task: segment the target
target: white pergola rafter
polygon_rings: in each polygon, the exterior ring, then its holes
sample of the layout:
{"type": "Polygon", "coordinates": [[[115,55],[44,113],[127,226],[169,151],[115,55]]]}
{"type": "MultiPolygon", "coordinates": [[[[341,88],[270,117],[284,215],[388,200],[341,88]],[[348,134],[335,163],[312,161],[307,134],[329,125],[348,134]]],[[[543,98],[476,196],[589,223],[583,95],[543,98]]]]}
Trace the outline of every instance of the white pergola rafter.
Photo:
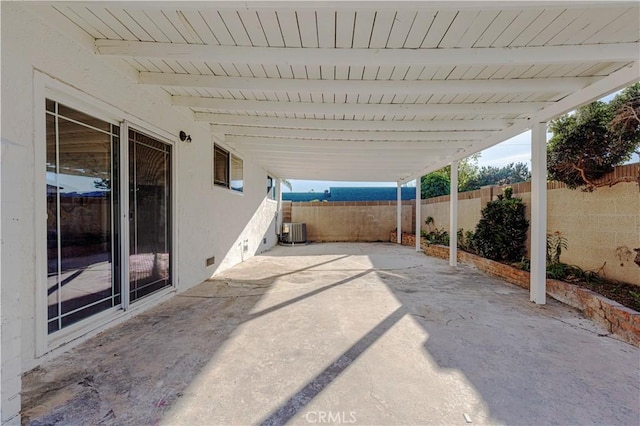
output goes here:
{"type": "Polygon", "coordinates": [[[291,150],[295,151],[313,147],[318,147],[323,149],[327,152],[332,149],[344,149],[351,148],[362,153],[362,151],[389,150],[433,150],[445,148],[465,148],[471,145],[473,141],[465,140],[450,141],[448,140],[428,141],[422,142],[418,141],[396,140],[383,141],[367,140],[347,140],[343,141],[339,140],[288,138],[279,138],[229,135],[225,137],[224,141],[228,144],[247,147],[269,149],[275,149],[279,146],[291,150]]]}
{"type": "Polygon", "coordinates": [[[465,120],[352,120],[282,118],[228,114],[195,112],[195,120],[219,125],[232,126],[301,129],[367,131],[466,131],[501,130],[516,123],[527,121],[523,119],[487,119],[465,120]]]}
{"type": "Polygon", "coordinates": [[[629,62],[637,58],[638,43],[617,43],[585,45],[529,47],[438,48],[414,49],[317,48],[224,46],[215,45],[97,39],[95,42],[97,54],[122,57],[159,58],[178,60],[200,60],[224,63],[296,65],[306,66],[321,65],[338,66],[377,66],[385,64],[393,64],[397,66],[462,65],[509,65],[608,62],[629,62]]]}
{"type": "MultiPolygon", "coordinates": [[[[322,154],[324,158],[330,160],[333,165],[341,165],[348,168],[350,164],[365,164],[375,160],[376,158],[374,154],[347,154],[333,151],[322,154]]],[[[259,154],[263,160],[276,161],[280,160],[297,161],[304,163],[312,162],[320,155],[316,153],[306,153],[302,152],[298,153],[284,153],[278,154],[267,151],[267,152],[259,154]]],[[[405,158],[403,154],[399,153],[389,152],[384,156],[391,161],[401,161],[405,158]]]]}
{"type": "Polygon", "coordinates": [[[584,77],[501,79],[455,80],[334,80],[279,78],[253,78],[182,74],[173,74],[154,72],[141,72],[139,78],[140,84],[156,85],[168,87],[181,87],[204,88],[223,90],[241,90],[269,92],[330,93],[384,95],[446,94],[525,93],[542,91],[567,93],[581,89],[592,83],[596,79],[584,77]]]}
{"type": "Polygon", "coordinates": [[[282,138],[320,139],[337,140],[359,140],[382,141],[402,140],[406,141],[459,140],[481,140],[488,136],[490,132],[470,131],[357,131],[304,129],[263,128],[253,127],[229,126],[219,125],[211,125],[211,132],[219,134],[282,138]]]}
{"type": "MultiPolygon", "coordinates": [[[[503,130],[496,132],[482,141],[477,142],[467,149],[458,153],[453,160],[458,160],[507,140],[530,129],[533,123],[540,123],[547,122],[561,115],[576,109],[583,105],[594,101],[615,91],[640,81],[640,61],[636,60],[584,89],[568,96],[552,104],[533,115],[526,120],[517,123],[503,130]]],[[[405,183],[430,172],[445,166],[451,162],[451,159],[437,162],[430,166],[399,179],[399,183],[405,183]]]]}
{"type": "MultiPolygon", "coordinates": [[[[142,10],[161,10],[165,11],[174,10],[198,11],[231,9],[232,10],[244,10],[254,12],[264,10],[273,11],[280,7],[285,8],[291,5],[289,1],[276,1],[252,0],[239,3],[234,0],[224,0],[212,2],[202,1],[185,1],[177,0],[157,2],[151,2],[143,0],[133,0],[127,2],[127,9],[142,10]]],[[[355,0],[311,0],[297,3],[295,4],[296,9],[325,10],[334,10],[342,8],[363,11],[397,10],[399,5],[397,0],[379,1],[371,3],[355,0]]],[[[506,2],[502,0],[490,0],[481,2],[483,10],[517,10],[534,7],[549,9],[567,9],[567,1],[557,0],[523,0],[516,2],[506,2]]],[[[464,0],[460,1],[438,0],[426,2],[422,1],[411,0],[405,1],[401,5],[417,11],[452,10],[477,10],[478,6],[477,0],[464,0]]],[[[633,2],[626,0],[612,0],[604,2],[599,2],[591,0],[572,0],[570,5],[586,9],[599,9],[607,7],[626,6],[633,2]]],[[[72,0],[60,0],[59,5],[73,5],[78,3],[72,0]]],[[[99,5],[103,4],[108,5],[110,1],[95,1],[94,4],[99,5]]]]}
{"type": "Polygon", "coordinates": [[[372,115],[411,115],[424,116],[464,114],[471,115],[483,115],[526,114],[533,113],[551,104],[550,102],[473,103],[451,104],[380,104],[291,102],[224,99],[206,97],[184,96],[172,96],[171,101],[174,106],[232,111],[243,111],[337,115],[365,114],[372,115]]]}

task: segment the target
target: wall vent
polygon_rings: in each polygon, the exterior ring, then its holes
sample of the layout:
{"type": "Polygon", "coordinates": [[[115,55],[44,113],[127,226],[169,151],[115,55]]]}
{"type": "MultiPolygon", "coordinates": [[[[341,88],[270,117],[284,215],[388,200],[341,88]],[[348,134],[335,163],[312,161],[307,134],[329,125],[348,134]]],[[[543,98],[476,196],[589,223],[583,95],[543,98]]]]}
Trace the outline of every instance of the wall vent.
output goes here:
{"type": "Polygon", "coordinates": [[[281,242],[287,244],[303,244],[307,242],[306,223],[282,223],[282,229],[281,242]]]}

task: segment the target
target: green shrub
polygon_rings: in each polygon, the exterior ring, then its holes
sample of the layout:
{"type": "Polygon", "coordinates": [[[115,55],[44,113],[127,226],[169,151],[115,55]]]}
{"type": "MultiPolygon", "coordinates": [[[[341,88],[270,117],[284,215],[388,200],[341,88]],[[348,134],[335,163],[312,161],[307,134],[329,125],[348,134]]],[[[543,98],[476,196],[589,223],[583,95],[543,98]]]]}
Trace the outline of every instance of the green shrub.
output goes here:
{"type": "Polygon", "coordinates": [[[568,246],[567,239],[558,232],[555,232],[551,234],[547,234],[546,245],[546,261],[548,266],[556,264],[560,264],[560,257],[563,250],[567,250],[568,246]]]}
{"type": "Polygon", "coordinates": [[[470,230],[464,232],[464,228],[458,228],[457,234],[458,248],[467,252],[475,253],[475,251],[472,244],[473,240],[474,232],[470,230]]]}
{"type": "Polygon", "coordinates": [[[472,244],[477,253],[482,256],[497,261],[517,262],[523,258],[526,252],[526,246],[527,232],[529,224],[525,217],[525,205],[521,199],[512,197],[512,188],[506,187],[503,195],[499,195],[497,200],[489,202],[482,210],[480,219],[472,239],[472,244]]]}
{"type": "Polygon", "coordinates": [[[430,244],[443,245],[448,246],[450,242],[449,233],[443,228],[438,228],[432,227],[434,220],[432,216],[428,216],[425,221],[425,224],[428,226],[429,230],[427,231],[423,229],[420,231],[421,236],[425,238],[427,243],[430,244]]]}
{"type": "MultiPolygon", "coordinates": [[[[558,232],[547,234],[546,247],[546,277],[552,279],[560,280],[570,282],[582,282],[594,285],[602,284],[605,280],[595,271],[586,271],[577,266],[564,263],[559,260],[563,250],[567,250],[568,246],[568,240],[558,232]]],[[[519,262],[513,263],[513,266],[526,271],[530,271],[530,260],[523,257],[519,262]]]]}

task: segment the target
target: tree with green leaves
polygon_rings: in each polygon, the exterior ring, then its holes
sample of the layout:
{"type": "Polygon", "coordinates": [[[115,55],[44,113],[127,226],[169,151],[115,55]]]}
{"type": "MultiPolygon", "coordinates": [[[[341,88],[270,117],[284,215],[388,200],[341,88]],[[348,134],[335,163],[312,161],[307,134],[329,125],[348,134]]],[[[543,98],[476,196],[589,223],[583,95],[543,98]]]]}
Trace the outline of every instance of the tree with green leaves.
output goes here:
{"type": "Polygon", "coordinates": [[[520,261],[526,255],[526,242],[529,223],[525,217],[525,205],[521,198],[512,198],[512,187],[505,187],[503,195],[499,195],[497,200],[490,201],[481,211],[481,216],[471,240],[471,244],[478,254],[491,260],[514,262],[520,261]]]}
{"type": "Polygon", "coordinates": [[[474,188],[472,189],[477,189],[483,186],[492,185],[501,185],[512,184],[521,182],[525,182],[531,179],[531,174],[526,163],[519,162],[517,163],[511,163],[503,167],[485,166],[480,169],[475,180],[471,184],[474,188]]]}
{"type": "Polygon", "coordinates": [[[435,197],[443,195],[448,195],[450,192],[450,181],[449,177],[441,173],[434,172],[422,177],[421,180],[421,195],[422,199],[426,199],[435,197]]]}
{"type": "MultiPolygon", "coordinates": [[[[451,166],[448,165],[440,169],[427,175],[422,177],[421,182],[421,192],[423,199],[450,194],[450,180],[451,166]]],[[[462,192],[474,189],[473,183],[477,176],[478,170],[478,159],[481,154],[474,154],[458,162],[458,191],[462,192]]]]}
{"type": "Polygon", "coordinates": [[[619,93],[609,104],[600,101],[594,102],[580,108],[573,113],[565,115],[551,122],[549,127],[553,135],[547,146],[548,154],[548,170],[550,178],[563,182],[571,189],[582,187],[591,192],[596,186],[595,181],[612,170],[614,166],[621,164],[630,159],[632,154],[640,149],[640,86],[639,82],[619,93]]]}

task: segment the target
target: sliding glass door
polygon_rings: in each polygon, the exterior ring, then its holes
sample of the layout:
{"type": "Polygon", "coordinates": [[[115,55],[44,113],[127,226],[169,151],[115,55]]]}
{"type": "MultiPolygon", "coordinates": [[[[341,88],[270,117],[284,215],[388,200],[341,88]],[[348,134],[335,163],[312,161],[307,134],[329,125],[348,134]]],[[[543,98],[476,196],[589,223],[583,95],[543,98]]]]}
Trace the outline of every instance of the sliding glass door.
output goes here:
{"type": "Polygon", "coordinates": [[[47,284],[48,316],[48,332],[51,333],[121,303],[119,256],[119,240],[118,223],[119,127],[47,99],[46,108],[47,243],[48,275],[47,284]]]}
{"type": "Polygon", "coordinates": [[[120,127],[117,123],[103,120],[51,100],[46,100],[46,111],[47,287],[47,325],[50,334],[106,310],[122,306],[123,295],[128,295],[131,303],[162,289],[171,285],[171,146],[135,130],[128,130],[128,145],[120,146],[120,127]],[[121,233],[124,201],[128,195],[129,209],[129,229],[127,234],[121,233]],[[119,192],[121,172],[128,166],[128,194],[119,192]],[[129,244],[129,257],[121,260],[125,245],[129,244]],[[120,152],[126,152],[128,146],[128,159],[121,161],[120,152]]]}
{"type": "Polygon", "coordinates": [[[129,266],[130,271],[129,298],[132,302],[158,290],[171,285],[170,257],[171,253],[171,146],[134,130],[129,130],[129,209],[130,213],[129,266]]]}

